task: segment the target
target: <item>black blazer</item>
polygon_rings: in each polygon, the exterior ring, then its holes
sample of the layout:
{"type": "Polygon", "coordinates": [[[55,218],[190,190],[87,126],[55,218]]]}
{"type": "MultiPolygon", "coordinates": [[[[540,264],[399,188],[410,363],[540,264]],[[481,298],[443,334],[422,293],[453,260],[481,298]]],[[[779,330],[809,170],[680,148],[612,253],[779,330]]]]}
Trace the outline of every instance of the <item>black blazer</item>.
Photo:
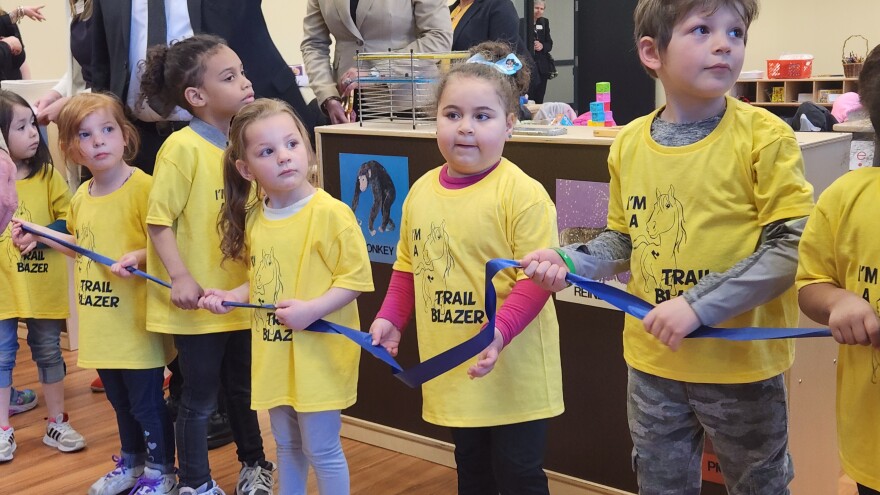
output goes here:
{"type": "MultiPolygon", "coordinates": [[[[262,11],[261,0],[187,0],[193,32],[213,34],[224,38],[241,59],[248,78],[253,83],[255,94],[259,97],[280,98],[288,102],[302,118],[310,130],[314,128],[317,116],[307,107],[295,81],[295,77],[271,39],[262,11]]],[[[131,70],[128,58],[131,18],[131,0],[93,0],[93,89],[112,92],[125,102],[131,70]]]]}
{"type": "Polygon", "coordinates": [[[543,49],[540,51],[534,51],[534,57],[536,65],[541,76],[545,78],[552,71],[550,60],[548,56],[553,47],[553,40],[550,32],[549,21],[546,17],[541,17],[536,21],[534,26],[535,32],[535,39],[543,44],[543,49]]]}
{"type": "MultiPolygon", "coordinates": [[[[466,50],[484,41],[504,41],[515,47],[517,54],[528,53],[519,30],[519,17],[511,0],[474,0],[474,2],[468,9],[459,21],[453,33],[452,51],[466,50]]],[[[450,6],[450,11],[458,6],[459,0],[450,6]]]]}

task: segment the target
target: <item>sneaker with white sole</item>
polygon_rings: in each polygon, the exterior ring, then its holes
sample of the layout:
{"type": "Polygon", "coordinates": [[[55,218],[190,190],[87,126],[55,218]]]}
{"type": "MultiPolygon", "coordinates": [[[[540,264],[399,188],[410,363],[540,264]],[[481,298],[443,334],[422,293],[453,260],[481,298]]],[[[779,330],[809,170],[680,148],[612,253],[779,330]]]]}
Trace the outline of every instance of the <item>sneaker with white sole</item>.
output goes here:
{"type": "Polygon", "coordinates": [[[274,473],[276,470],[276,466],[273,462],[266,461],[264,466],[261,466],[259,462],[253,466],[243,465],[240,471],[239,478],[236,488],[236,495],[272,495],[274,484],[274,473]]]}
{"type": "Polygon", "coordinates": [[[214,480],[208,482],[197,488],[181,487],[178,493],[180,495],[226,495],[225,493],[214,480]]]}
{"type": "Polygon", "coordinates": [[[135,486],[144,470],[144,466],[136,466],[129,468],[125,466],[122,458],[113,454],[112,458],[115,463],[115,468],[91,485],[87,495],[115,495],[121,492],[129,490],[135,486]]]}
{"type": "Polygon", "coordinates": [[[70,424],[67,413],[62,413],[54,418],[50,418],[47,424],[47,431],[43,438],[43,443],[48,446],[55,448],[64,453],[79,451],[87,445],[84,439],[70,424]]]}
{"type": "Polygon", "coordinates": [[[14,430],[11,426],[4,430],[5,429],[0,428],[0,462],[6,462],[13,459],[13,455],[17,447],[14,435],[14,430]]]}
{"type": "Polygon", "coordinates": [[[147,467],[143,470],[143,474],[139,479],[129,495],[179,495],[177,477],[174,472],[166,474],[162,473],[158,470],[147,467]]]}
{"type": "Polygon", "coordinates": [[[30,410],[36,407],[38,404],[36,393],[31,389],[26,389],[18,390],[13,387],[11,391],[9,407],[9,416],[22,413],[30,410]]]}

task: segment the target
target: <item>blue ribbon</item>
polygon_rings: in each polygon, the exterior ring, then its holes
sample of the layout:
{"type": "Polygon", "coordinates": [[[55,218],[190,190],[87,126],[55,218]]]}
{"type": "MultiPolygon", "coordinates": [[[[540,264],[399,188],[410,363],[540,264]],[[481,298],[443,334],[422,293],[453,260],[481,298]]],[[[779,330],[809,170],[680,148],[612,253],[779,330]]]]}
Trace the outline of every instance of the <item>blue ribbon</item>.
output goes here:
{"type": "MultiPolygon", "coordinates": [[[[492,278],[500,268],[490,272],[490,265],[487,263],[486,292],[486,312],[489,322],[484,329],[470,339],[442,353],[408,369],[404,369],[381,345],[373,346],[371,333],[356,330],[323,320],[318,320],[307,327],[306,330],[322,333],[333,333],[345,336],[360,346],[369,353],[391,366],[393,375],[407,385],[414,388],[456,367],[479,353],[489,345],[494,338],[496,298],[492,278]]],[[[108,267],[116,263],[113,259],[22,224],[22,230],[46,238],[108,267]]],[[[271,310],[277,309],[274,304],[258,304],[223,301],[222,306],[271,310]]],[[[132,267],[127,267],[129,272],[170,288],[171,284],[132,267]]]]}
{"type": "MultiPolygon", "coordinates": [[[[813,328],[774,328],[760,327],[718,328],[706,326],[701,326],[686,337],[691,338],[717,338],[738,341],[781,339],[788,338],[826,337],[831,336],[830,330],[813,328]]],[[[642,320],[655,306],[631,294],[612,286],[571,273],[566,276],[566,281],[589,292],[628,314],[642,320]]],[[[503,259],[493,259],[486,265],[495,264],[503,268],[520,266],[518,261],[503,259]]]]}
{"type": "MultiPolygon", "coordinates": [[[[34,229],[25,224],[21,224],[22,230],[29,233],[48,239],[66,247],[79,254],[109,267],[116,263],[117,261],[105,256],[54,236],[34,229]]],[[[135,275],[143,277],[166,287],[171,288],[171,284],[146,273],[133,267],[126,267],[127,270],[135,275]]]]}

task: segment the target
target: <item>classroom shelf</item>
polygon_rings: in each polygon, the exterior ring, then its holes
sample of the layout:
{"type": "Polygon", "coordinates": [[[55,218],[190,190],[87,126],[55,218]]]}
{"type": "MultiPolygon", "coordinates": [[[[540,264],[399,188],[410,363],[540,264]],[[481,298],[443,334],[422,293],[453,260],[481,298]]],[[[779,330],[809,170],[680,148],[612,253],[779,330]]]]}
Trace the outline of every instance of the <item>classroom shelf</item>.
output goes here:
{"type": "Polygon", "coordinates": [[[729,93],[735,97],[745,97],[755,105],[763,107],[797,107],[802,102],[798,102],[798,95],[802,93],[809,93],[813,102],[830,108],[831,102],[819,101],[825,91],[854,92],[858,91],[858,79],[841,77],[818,77],[806,79],[739,79],[729,93]],[[773,90],[776,86],[783,88],[783,102],[771,102],[773,90]]]}

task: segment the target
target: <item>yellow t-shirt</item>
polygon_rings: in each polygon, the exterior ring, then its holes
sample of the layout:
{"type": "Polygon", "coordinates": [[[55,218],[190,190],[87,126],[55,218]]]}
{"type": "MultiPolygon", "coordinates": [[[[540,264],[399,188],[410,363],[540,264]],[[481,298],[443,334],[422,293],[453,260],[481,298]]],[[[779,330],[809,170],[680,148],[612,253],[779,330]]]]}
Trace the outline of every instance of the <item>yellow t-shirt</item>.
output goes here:
{"type": "MultiPolygon", "coordinates": [[[[223,150],[197,134],[192,128],[187,127],[173,133],[159,150],[155,164],[153,188],[149,198],[147,224],[173,227],[181,257],[195,281],[205,288],[230,288],[240,286],[248,279],[244,263],[229,261],[221,263],[222,257],[217,221],[224,197],[222,154],[223,150]]],[[[205,310],[181,310],[170,301],[171,290],[156,284],[149,284],[147,294],[147,329],[154,332],[193,335],[245,329],[249,327],[248,315],[242,311],[234,311],[224,315],[215,315],[205,310]]],[[[148,273],[166,281],[171,281],[152,243],[148,243],[148,273]]]]}
{"type": "MultiPolygon", "coordinates": [[[[259,208],[249,216],[247,226],[247,243],[250,254],[250,282],[251,300],[263,304],[289,299],[310,300],[320,296],[333,287],[365,292],[373,290],[371,270],[364,237],[350,208],[319,189],[302,210],[285,219],[269,221],[259,208]]],[[[266,310],[253,310],[252,339],[252,408],[260,410],[287,404],[300,412],[309,412],[345,409],[356,402],[360,347],[342,335],[306,331],[294,332],[278,323],[273,312],[266,310]]],[[[341,309],[328,315],[322,319],[359,330],[357,303],[353,301],[341,309]]]]}
{"type": "MultiPolygon", "coordinates": [[[[415,284],[415,310],[420,357],[424,361],[474,336],[488,322],[484,311],[485,263],[492,258],[520,258],[536,249],[558,245],[556,211],[544,188],[507,159],[502,159],[498,167],[478,182],[462,189],[446,189],[439,182],[440,167],[428,172],[413,185],[404,203],[395,270],[413,273],[415,284]]],[[[465,371],[477,361],[475,357],[423,385],[423,418],[430,423],[455,427],[475,427],[505,425],[556,416],[563,412],[558,323],[553,302],[549,299],[539,315],[502,351],[493,372],[478,380],[470,380],[465,371]]],[[[518,279],[526,278],[521,271],[504,270],[493,278],[500,308],[518,279]]]]}
{"type": "MultiPolygon", "coordinates": [[[[685,291],[710,272],[721,273],[756,251],[764,225],[781,220],[809,215],[812,208],[812,187],[805,181],[802,155],[791,128],[775,115],[728,97],[727,109],[716,129],[703,139],[689,146],[665,147],[652,140],[649,127],[658,111],[629,123],[613,143],[609,155],[610,188],[608,228],[630,235],[633,246],[629,292],[656,305],[685,291]]],[[[773,377],[790,367],[795,351],[790,340],[770,340],[736,342],[713,339],[686,339],[675,353],[646,331],[639,320],[627,314],[624,332],[624,358],[632,368],[668,379],[706,383],[749,383],[773,377]]],[[[794,287],[779,297],[718,325],[722,327],[794,327],[799,317],[794,287]]]]}
{"type": "MultiPolygon", "coordinates": [[[[121,278],[111,273],[109,268],[78,254],[75,267],[75,279],[80,327],[78,362],[79,367],[107,369],[145,369],[161,367],[167,364],[175,354],[170,336],[146,331],[146,288],[149,281],[140,277],[121,278]]],[[[72,199],[67,224],[69,231],[75,235],[78,245],[117,260],[126,253],[145,248],[147,243],[146,220],[147,201],[153,178],[136,168],[132,175],[123,186],[109,194],[98,197],[91,196],[88,191],[90,181],[81,186],[72,199]]]]}
{"type": "MultiPolygon", "coordinates": [[[[64,255],[50,248],[36,249],[24,257],[13,243],[10,236],[11,224],[0,236],[0,291],[0,319],[22,318],[63,319],[69,317],[67,267],[64,255]]],[[[14,216],[42,226],[67,218],[70,196],[67,184],[60,173],[51,166],[44,176],[40,171],[34,177],[15,181],[19,202],[14,216]]]]}
{"type": "MultiPolygon", "coordinates": [[[[829,283],[850,291],[864,298],[880,315],[880,282],[877,277],[880,266],[880,243],[876,228],[877,200],[880,195],[880,169],[868,168],[850,172],[837,180],[820,196],[816,208],[808,222],[799,247],[799,266],[796,283],[798,289],[813,283],[829,283]]],[[[837,372],[837,421],[839,452],[844,472],[857,482],[880,491],[880,424],[877,420],[880,415],[880,351],[869,346],[840,345],[837,372]]]]}

